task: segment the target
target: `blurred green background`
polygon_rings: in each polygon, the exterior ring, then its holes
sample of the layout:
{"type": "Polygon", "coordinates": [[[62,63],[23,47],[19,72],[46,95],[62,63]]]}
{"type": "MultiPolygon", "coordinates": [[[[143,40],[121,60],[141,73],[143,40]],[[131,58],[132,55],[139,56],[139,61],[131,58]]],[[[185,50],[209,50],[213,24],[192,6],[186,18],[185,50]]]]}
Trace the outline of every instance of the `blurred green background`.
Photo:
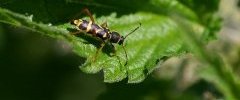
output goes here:
{"type": "MultiPolygon", "coordinates": [[[[103,82],[103,73],[101,72],[97,74],[86,74],[80,71],[78,67],[84,59],[73,53],[68,45],[62,41],[49,38],[25,29],[0,23],[0,100],[217,100],[224,100],[224,95],[215,86],[215,85],[200,79],[194,76],[194,72],[193,70],[199,66],[199,61],[190,54],[180,58],[175,57],[168,60],[142,83],[136,84],[126,84],[127,80],[112,84],[103,82]]],[[[218,39],[209,42],[208,49],[217,51],[225,61],[230,62],[228,66],[234,66],[233,70],[239,75],[240,69],[240,64],[239,60],[240,54],[240,20],[240,9],[237,7],[238,1],[234,0],[221,0],[219,13],[223,19],[223,27],[218,34],[218,39]]]]}

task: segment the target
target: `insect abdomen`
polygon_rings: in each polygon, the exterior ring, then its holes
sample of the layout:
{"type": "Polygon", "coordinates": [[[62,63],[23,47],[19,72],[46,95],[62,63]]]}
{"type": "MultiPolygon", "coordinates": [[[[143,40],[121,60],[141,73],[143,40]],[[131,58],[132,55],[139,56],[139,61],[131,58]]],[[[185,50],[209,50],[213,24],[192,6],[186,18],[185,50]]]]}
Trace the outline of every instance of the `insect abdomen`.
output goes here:
{"type": "Polygon", "coordinates": [[[92,36],[96,36],[104,40],[106,40],[108,37],[108,33],[107,35],[108,31],[94,23],[90,22],[92,21],[89,22],[85,20],[82,20],[82,23],[78,26],[79,28],[80,29],[88,33],[94,35],[92,36]]]}

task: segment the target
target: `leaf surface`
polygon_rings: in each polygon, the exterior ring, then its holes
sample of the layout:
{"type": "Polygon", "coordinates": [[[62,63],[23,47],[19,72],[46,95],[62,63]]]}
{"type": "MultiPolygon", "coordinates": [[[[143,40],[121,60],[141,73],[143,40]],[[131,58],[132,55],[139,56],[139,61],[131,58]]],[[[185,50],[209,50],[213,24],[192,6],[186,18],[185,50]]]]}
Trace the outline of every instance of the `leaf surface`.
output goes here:
{"type": "MultiPolygon", "coordinates": [[[[202,19],[198,17],[197,12],[192,9],[180,1],[176,0],[168,1],[170,0],[151,0],[147,1],[143,0],[138,0],[128,1],[124,0],[117,3],[110,0],[104,2],[100,0],[98,1],[86,1],[80,2],[72,0],[62,2],[58,2],[53,6],[48,6],[55,3],[51,1],[38,1],[39,5],[35,4],[31,5],[31,3],[24,3],[16,5],[18,1],[13,0],[12,3],[3,2],[0,9],[0,22],[6,23],[20,27],[24,27],[50,37],[63,40],[71,45],[74,52],[80,56],[86,58],[85,64],[80,65],[81,70],[87,73],[96,73],[103,70],[104,74],[104,81],[109,83],[120,81],[127,77],[129,83],[137,83],[142,81],[156,68],[160,66],[163,61],[172,56],[177,56],[183,54],[188,51],[189,48],[184,45],[185,40],[182,37],[185,31],[179,27],[179,22],[188,23],[186,24],[195,30],[193,34],[198,34],[200,37],[207,27],[199,20],[202,19]],[[124,64],[126,61],[125,54],[122,47],[119,45],[115,44],[116,52],[116,56],[110,56],[114,49],[110,44],[106,44],[101,52],[100,52],[95,61],[93,61],[101,42],[97,38],[85,34],[71,35],[69,29],[73,29],[76,28],[65,21],[70,19],[70,15],[77,12],[76,5],[87,5],[93,9],[97,24],[100,24],[107,21],[110,29],[115,30],[124,36],[141,23],[143,24],[137,31],[129,36],[125,41],[126,49],[128,57],[128,63],[125,67],[124,64]],[[34,9],[26,9],[34,6],[36,6],[34,9]],[[21,7],[21,9],[16,9],[21,7]],[[11,10],[4,9],[6,8],[11,10]]],[[[83,19],[89,19],[85,17],[83,19]]],[[[30,1],[32,0],[25,0],[30,1]]]]}

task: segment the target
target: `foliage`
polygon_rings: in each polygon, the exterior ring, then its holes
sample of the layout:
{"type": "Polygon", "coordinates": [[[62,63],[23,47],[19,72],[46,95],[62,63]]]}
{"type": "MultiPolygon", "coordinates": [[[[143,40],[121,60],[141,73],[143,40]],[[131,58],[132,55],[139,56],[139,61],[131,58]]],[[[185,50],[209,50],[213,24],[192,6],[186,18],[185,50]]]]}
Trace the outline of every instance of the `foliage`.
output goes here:
{"type": "MultiPolygon", "coordinates": [[[[155,69],[161,66],[162,63],[169,58],[175,56],[181,56],[187,53],[192,53],[198,57],[202,61],[203,65],[197,72],[196,75],[202,79],[214,84],[219,91],[229,100],[236,100],[240,91],[239,79],[236,78],[232,72],[231,68],[227,68],[221,58],[215,53],[210,52],[206,50],[206,43],[215,38],[221,26],[221,20],[215,13],[218,9],[219,0],[205,0],[201,1],[193,0],[125,0],[118,1],[110,0],[79,0],[53,0],[49,1],[45,0],[40,1],[28,0],[21,1],[13,0],[2,0],[0,3],[0,22],[12,25],[18,27],[22,27],[52,38],[61,40],[71,45],[73,52],[84,58],[83,64],[79,66],[83,72],[90,73],[96,73],[102,70],[104,74],[104,81],[110,83],[120,81],[128,77],[128,83],[138,83],[143,81],[155,69]],[[128,37],[125,42],[127,53],[129,57],[129,61],[128,65],[124,66],[126,60],[123,49],[119,46],[115,45],[117,51],[116,56],[110,56],[114,49],[110,44],[105,45],[102,51],[98,56],[95,62],[91,61],[100,45],[100,41],[96,38],[85,34],[81,34],[76,36],[70,34],[71,30],[75,28],[69,24],[69,20],[74,19],[76,14],[80,12],[83,7],[89,8],[93,13],[98,24],[100,24],[107,20],[110,29],[119,31],[124,36],[138,25],[138,23],[142,23],[142,27],[133,34],[128,37]]],[[[84,19],[88,19],[87,17],[83,17],[84,19]]]]}
{"type": "MultiPolygon", "coordinates": [[[[132,10],[137,13],[132,14],[116,15],[116,13],[113,13],[107,16],[97,18],[97,21],[107,20],[111,29],[120,31],[124,35],[131,31],[135,27],[140,23],[144,25],[133,35],[126,39],[126,44],[127,52],[129,56],[129,62],[127,66],[123,66],[126,60],[123,50],[121,46],[117,46],[117,56],[110,57],[110,53],[114,50],[110,45],[106,45],[103,49],[103,53],[100,54],[95,62],[92,61],[99,46],[100,41],[96,40],[96,39],[86,35],[77,37],[69,34],[70,33],[67,29],[73,28],[68,23],[59,24],[60,21],[55,20],[64,20],[65,19],[57,18],[58,14],[54,11],[48,13],[56,17],[52,21],[51,17],[45,17],[49,14],[41,14],[41,13],[45,13],[52,9],[52,6],[48,8],[48,10],[41,12],[40,11],[40,15],[34,13],[27,16],[18,14],[8,10],[4,9],[1,10],[3,22],[18,26],[26,27],[27,28],[49,36],[55,38],[59,38],[63,39],[71,44],[74,52],[81,56],[86,58],[85,64],[81,65],[81,69],[85,72],[90,73],[95,73],[104,70],[104,78],[105,82],[116,82],[128,77],[129,83],[133,83],[140,82],[149,74],[155,69],[158,62],[162,62],[163,58],[179,55],[185,52],[187,48],[183,47],[181,38],[181,29],[179,29],[176,22],[173,21],[175,20],[164,16],[171,16],[176,13],[170,11],[174,11],[173,8],[165,8],[172,13],[157,11],[158,6],[168,6],[173,2],[165,1],[160,1],[154,0],[149,2],[146,6],[141,6],[143,2],[137,2],[136,8],[132,10]],[[35,21],[39,21],[43,22],[48,21],[49,24],[44,24],[38,23],[35,21]],[[149,11],[148,12],[150,6],[157,7],[149,11]],[[139,10],[138,12],[135,10],[139,10]]],[[[175,5],[179,11],[186,11],[186,13],[181,14],[173,16],[186,17],[195,20],[197,19],[193,12],[176,1],[174,1],[175,5]]],[[[106,4],[107,7],[113,6],[116,8],[125,2],[123,1],[117,4],[106,4]]],[[[12,3],[6,6],[13,7],[9,9],[22,8],[21,5],[15,5],[12,3]]],[[[125,9],[120,9],[117,14],[125,13],[129,13],[133,11],[122,11],[125,9]]],[[[35,9],[31,9],[28,14],[33,12],[38,13],[35,9]]],[[[62,6],[67,6],[69,5],[60,3],[55,5],[62,6]]],[[[134,6],[127,5],[123,5],[127,7],[131,8],[134,6]]],[[[98,5],[104,5],[100,0],[98,5]]],[[[94,2],[90,4],[98,4],[98,2],[94,2]]],[[[44,4],[43,1],[37,4],[44,4]]],[[[197,24],[191,23],[191,26],[197,24]]],[[[197,27],[202,28],[199,24],[197,27]]],[[[96,10],[97,14],[100,10],[96,10]]],[[[52,4],[50,2],[45,4],[52,4]]],[[[72,0],[67,2],[73,2],[72,0]]],[[[22,5],[27,5],[23,3],[22,5]]],[[[29,5],[30,7],[34,5],[29,5]]],[[[187,20],[182,18],[180,19],[187,20]]],[[[25,10],[28,11],[29,9],[25,10]]]]}

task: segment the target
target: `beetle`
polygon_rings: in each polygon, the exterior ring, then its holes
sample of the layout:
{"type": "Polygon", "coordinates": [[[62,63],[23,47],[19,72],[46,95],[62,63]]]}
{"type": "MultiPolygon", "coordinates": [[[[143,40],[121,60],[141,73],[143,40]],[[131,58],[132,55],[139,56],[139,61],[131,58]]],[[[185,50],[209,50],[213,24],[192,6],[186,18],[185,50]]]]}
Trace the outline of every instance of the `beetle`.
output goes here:
{"type": "Polygon", "coordinates": [[[70,22],[72,25],[76,26],[76,29],[80,32],[78,33],[83,32],[89,34],[93,35],[92,36],[100,38],[102,41],[100,48],[98,49],[94,58],[95,59],[97,57],[98,53],[104,46],[107,42],[110,42],[113,47],[115,48],[113,44],[111,43],[113,43],[121,45],[125,53],[126,61],[125,65],[127,65],[128,60],[128,56],[124,45],[123,44],[125,40],[129,35],[133,33],[140,28],[141,24],[140,22],[138,27],[137,27],[125,36],[120,35],[119,33],[115,31],[111,31],[108,27],[106,22],[100,25],[96,24],[90,12],[87,8],[83,9],[82,12],[86,13],[90,18],[91,20],[89,21],[81,19],[75,19],[70,22]]]}

